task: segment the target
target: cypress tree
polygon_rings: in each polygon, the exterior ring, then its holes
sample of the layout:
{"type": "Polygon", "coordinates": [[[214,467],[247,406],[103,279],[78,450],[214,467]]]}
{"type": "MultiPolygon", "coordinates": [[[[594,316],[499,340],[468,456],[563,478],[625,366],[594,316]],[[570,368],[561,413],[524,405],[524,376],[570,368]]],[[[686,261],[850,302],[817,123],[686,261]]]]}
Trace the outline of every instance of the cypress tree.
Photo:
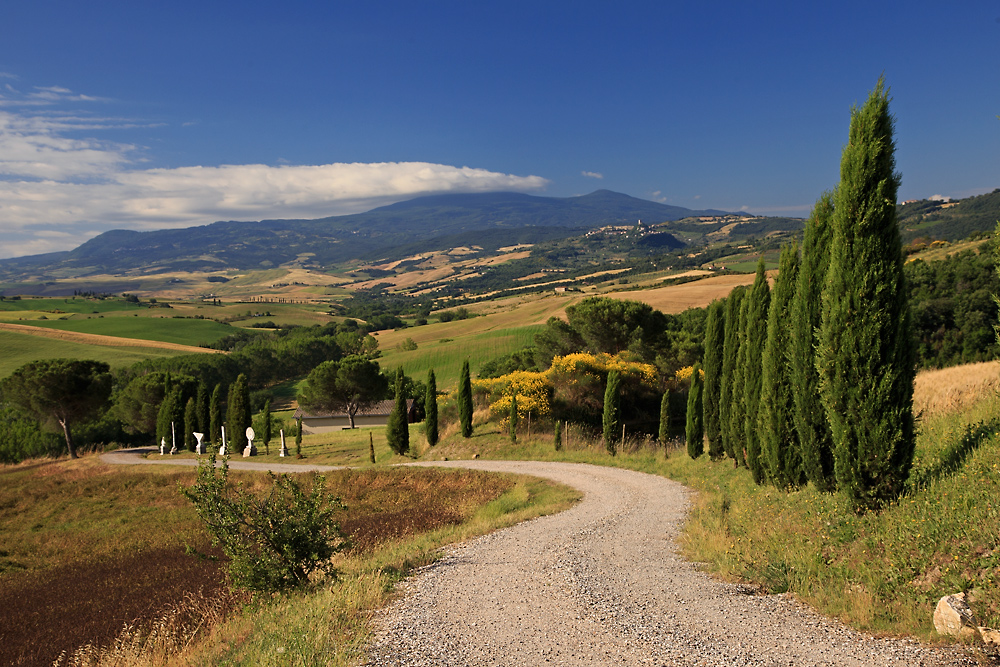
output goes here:
{"type": "Polygon", "coordinates": [[[404,376],[403,369],[399,367],[396,374],[395,385],[395,399],[394,406],[387,421],[386,432],[387,443],[396,454],[403,455],[407,453],[409,449],[408,425],[406,405],[406,399],[404,395],[404,376]]]}
{"type": "Polygon", "coordinates": [[[556,451],[561,451],[562,447],[562,421],[556,420],[554,428],[554,447],[556,451]]]}
{"type": "Polygon", "coordinates": [[[662,395],[660,406],[659,425],[658,438],[661,445],[666,446],[669,439],[670,429],[670,394],[669,389],[662,395]]]}
{"type": "Polygon", "coordinates": [[[512,396],[509,414],[509,433],[512,444],[517,442],[517,435],[516,431],[518,423],[517,401],[517,397],[516,393],[512,396]]]}
{"type": "Polygon", "coordinates": [[[195,398],[189,398],[185,407],[183,423],[183,444],[189,451],[194,452],[196,449],[196,440],[193,434],[197,427],[197,408],[195,398]]]}
{"type": "Polygon", "coordinates": [[[246,429],[251,425],[251,416],[249,400],[249,393],[246,376],[241,373],[230,387],[227,405],[226,427],[229,446],[233,452],[239,452],[245,448],[247,441],[245,434],[246,429]]]}
{"type": "Polygon", "coordinates": [[[725,454],[722,441],[721,403],[722,370],[725,335],[725,323],[724,302],[717,300],[710,304],[707,317],[704,350],[704,382],[703,386],[704,428],[709,444],[709,456],[714,461],[721,459],[725,454]]]}
{"type": "Polygon", "coordinates": [[[429,446],[432,447],[436,445],[439,439],[438,412],[436,380],[433,368],[428,373],[427,385],[425,395],[425,435],[429,446]]]}
{"type": "Polygon", "coordinates": [[[211,394],[209,406],[209,422],[208,435],[209,443],[215,445],[221,445],[221,427],[222,423],[221,410],[221,402],[222,388],[221,383],[216,385],[211,394]]]}
{"type": "MultiPolygon", "coordinates": [[[[172,434],[171,423],[175,423],[175,428],[183,429],[183,404],[178,408],[181,398],[180,388],[170,389],[165,394],[157,415],[156,432],[156,443],[165,442],[168,448],[172,446],[172,434]],[[181,417],[177,419],[178,410],[181,417]]],[[[179,444],[183,446],[183,439],[179,444]]]]}
{"type": "Polygon", "coordinates": [[[793,327],[790,348],[790,365],[795,427],[799,438],[803,469],[807,478],[819,491],[828,492],[836,489],[832,437],[825,410],[821,401],[819,388],[820,380],[816,362],[816,339],[821,320],[821,296],[829,261],[832,232],[833,196],[830,192],[822,194],[805,226],[802,257],[791,315],[793,327]]]}
{"type": "Polygon", "coordinates": [[[731,426],[734,396],[735,378],[741,330],[740,314],[745,291],[744,287],[740,286],[733,289],[725,301],[724,318],[726,324],[724,338],[722,368],[720,382],[720,393],[719,416],[721,437],[725,454],[738,463],[737,446],[731,426]]]}
{"type": "Polygon", "coordinates": [[[701,456],[704,451],[703,402],[703,383],[701,375],[701,363],[696,363],[693,370],[687,403],[686,428],[687,452],[692,459],[696,459],[701,456]]]}
{"type": "Polygon", "coordinates": [[[761,455],[761,442],[758,431],[760,394],[762,386],[761,365],[764,347],[766,343],[768,315],[770,303],[770,291],[766,277],[764,255],[760,256],[755,279],[748,302],[744,362],[744,403],[745,407],[744,426],[746,449],[746,464],[757,484],[761,484],[765,478],[765,470],[761,455]]]}
{"type": "Polygon", "coordinates": [[[846,493],[857,511],[876,509],[902,494],[913,460],[915,439],[912,403],[915,358],[911,338],[911,321],[896,214],[897,192],[901,178],[895,171],[893,130],[894,120],[889,111],[889,97],[881,77],[863,107],[852,109],[849,140],[842,154],[841,175],[834,202],[831,258],[823,292],[818,354],[821,396],[830,423],[834,446],[835,472],[839,488],[846,493]]]}
{"type": "Polygon", "coordinates": [[[209,394],[207,386],[203,380],[199,380],[195,400],[196,419],[195,420],[195,431],[207,434],[209,426],[209,394]]]}
{"type": "Polygon", "coordinates": [[[782,249],[777,277],[768,316],[767,335],[762,362],[762,385],[760,402],[759,432],[762,456],[768,476],[774,485],[780,488],[799,487],[805,482],[802,469],[798,438],[794,425],[790,362],[788,356],[791,333],[790,309],[796,288],[798,264],[798,247],[790,245],[782,249]]]}
{"type": "Polygon", "coordinates": [[[269,442],[272,437],[271,410],[271,405],[270,400],[267,400],[262,411],[261,424],[261,433],[257,434],[259,438],[263,443],[265,447],[265,452],[269,455],[269,442]]]}
{"type": "Polygon", "coordinates": [[[465,360],[463,364],[460,376],[458,392],[458,405],[461,429],[461,433],[464,438],[470,438],[473,432],[473,407],[471,383],[471,375],[469,365],[469,361],[465,360]]]}
{"type": "Polygon", "coordinates": [[[746,368],[748,352],[746,342],[747,315],[751,293],[745,289],[739,301],[739,309],[736,322],[736,355],[732,373],[727,428],[736,464],[746,466],[746,447],[745,432],[746,410],[745,398],[746,384],[746,368]]]}
{"type": "Polygon", "coordinates": [[[297,424],[295,440],[296,450],[296,458],[302,458],[301,450],[302,440],[302,418],[300,417],[296,420],[297,424]]]}
{"type": "Polygon", "coordinates": [[[620,376],[617,371],[613,370],[608,373],[603,411],[603,438],[606,449],[614,457],[617,452],[617,441],[619,437],[620,421],[620,376]]]}

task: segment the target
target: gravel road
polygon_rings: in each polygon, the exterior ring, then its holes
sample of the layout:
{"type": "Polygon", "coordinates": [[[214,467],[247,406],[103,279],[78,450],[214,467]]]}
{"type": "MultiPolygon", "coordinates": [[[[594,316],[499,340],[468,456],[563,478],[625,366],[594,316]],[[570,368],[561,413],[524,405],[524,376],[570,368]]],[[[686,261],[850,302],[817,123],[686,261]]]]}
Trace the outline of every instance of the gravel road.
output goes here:
{"type": "MultiPolygon", "coordinates": [[[[929,667],[977,664],[958,648],[932,648],[913,641],[870,637],[823,617],[786,596],[755,595],[747,588],[715,581],[678,556],[675,541],[688,506],[690,490],[674,481],[642,473],[584,464],[477,460],[411,464],[457,467],[535,475],[572,486],[585,493],[583,501],[567,511],[523,523],[447,549],[443,558],[402,583],[400,600],[377,614],[378,631],[369,647],[367,665],[448,666],[635,665],[732,666],[929,667]]],[[[105,453],[101,459],[112,464],[197,465],[195,459],[143,458],[150,448],[105,453]]],[[[333,466],[258,463],[233,459],[231,468],[287,472],[337,469],[333,466]]]]}
{"type": "Polygon", "coordinates": [[[535,667],[540,665],[871,666],[927,666],[976,664],[958,649],[932,648],[907,640],[872,638],[821,616],[786,596],[755,595],[743,587],[715,581],[678,556],[675,542],[689,502],[689,491],[680,484],[652,475],[590,465],[535,462],[455,461],[436,465],[530,474],[568,484],[586,493],[583,501],[568,511],[523,523],[448,549],[444,558],[404,582],[401,599],[377,615],[378,632],[369,647],[368,665],[521,665],[535,667]]]}

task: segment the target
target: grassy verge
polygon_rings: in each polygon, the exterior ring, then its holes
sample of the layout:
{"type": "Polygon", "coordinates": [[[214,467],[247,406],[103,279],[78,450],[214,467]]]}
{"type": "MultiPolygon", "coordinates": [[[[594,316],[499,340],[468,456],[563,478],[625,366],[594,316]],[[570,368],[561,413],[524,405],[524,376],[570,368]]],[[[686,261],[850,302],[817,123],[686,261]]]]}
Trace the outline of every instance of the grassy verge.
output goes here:
{"type": "Polygon", "coordinates": [[[686,555],[722,578],[752,583],[765,593],[792,593],[820,611],[866,631],[939,640],[931,622],[935,605],[941,596],[966,590],[982,625],[1000,626],[1000,451],[1000,400],[991,391],[959,411],[939,411],[926,416],[921,424],[910,488],[904,497],[878,514],[855,515],[840,495],[818,493],[810,487],[792,492],[754,484],[746,469],[734,469],[731,461],[691,460],[681,448],[666,453],[648,441],[634,440],[612,459],[598,441],[572,432],[562,451],[555,451],[551,431],[511,443],[495,424],[481,424],[469,440],[451,437],[423,457],[461,459],[470,457],[575,461],[628,468],[670,477],[698,490],[681,545],[686,555]]]}
{"type": "MultiPolygon", "coordinates": [[[[171,659],[187,664],[288,664],[288,651],[315,657],[306,662],[328,663],[328,656],[354,657],[366,635],[371,611],[391,598],[392,585],[412,568],[432,561],[439,546],[567,506],[577,497],[573,491],[540,480],[470,471],[377,467],[328,473],[327,486],[348,505],[339,522],[354,546],[337,557],[341,582],[288,596],[254,600],[226,591],[224,564],[213,551],[192,506],[178,493],[178,486],[194,482],[193,469],[112,467],[89,455],[76,461],[34,461],[0,468],[0,628],[18,628],[0,644],[0,664],[50,664],[63,651],[66,664],[165,664],[171,659]],[[210,556],[209,561],[186,552],[188,545],[210,556]]],[[[264,491],[265,475],[232,471],[252,491],[264,491]]]]}

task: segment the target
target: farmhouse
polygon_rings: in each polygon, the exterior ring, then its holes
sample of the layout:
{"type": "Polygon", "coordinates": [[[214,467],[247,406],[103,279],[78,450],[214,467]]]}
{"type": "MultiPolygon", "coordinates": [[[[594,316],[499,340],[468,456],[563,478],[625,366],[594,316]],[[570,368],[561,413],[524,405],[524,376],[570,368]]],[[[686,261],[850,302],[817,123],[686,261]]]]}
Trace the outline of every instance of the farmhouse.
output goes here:
{"type": "MultiPolygon", "coordinates": [[[[330,414],[308,414],[300,408],[295,411],[293,418],[302,420],[302,431],[304,435],[331,432],[350,428],[350,419],[346,412],[330,414]]],[[[355,427],[370,427],[387,425],[388,418],[394,406],[394,400],[385,400],[372,405],[366,410],[359,410],[354,419],[355,427]]],[[[415,399],[407,399],[407,423],[415,423],[417,411],[415,399]]]]}

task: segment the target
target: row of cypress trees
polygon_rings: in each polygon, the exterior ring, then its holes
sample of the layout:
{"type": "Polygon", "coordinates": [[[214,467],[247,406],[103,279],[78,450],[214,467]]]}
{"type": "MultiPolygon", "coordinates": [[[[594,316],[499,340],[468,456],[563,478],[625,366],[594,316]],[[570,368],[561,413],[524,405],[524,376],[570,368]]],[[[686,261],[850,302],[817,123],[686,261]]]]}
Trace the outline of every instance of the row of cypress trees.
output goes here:
{"type": "Polygon", "coordinates": [[[895,170],[893,124],[887,91],[881,78],[863,106],[852,110],[849,141],[842,154],[840,183],[834,192],[822,195],[807,222],[801,255],[795,245],[783,248],[773,290],[769,288],[761,258],[752,288],[738,288],[709,308],[705,338],[703,419],[711,459],[727,457],[748,468],[757,484],[768,481],[782,488],[795,488],[809,482],[825,492],[840,488],[859,511],[876,509],[902,494],[915,452],[912,401],[915,361],[901,247],[895,212],[900,176],[895,170]]]}

